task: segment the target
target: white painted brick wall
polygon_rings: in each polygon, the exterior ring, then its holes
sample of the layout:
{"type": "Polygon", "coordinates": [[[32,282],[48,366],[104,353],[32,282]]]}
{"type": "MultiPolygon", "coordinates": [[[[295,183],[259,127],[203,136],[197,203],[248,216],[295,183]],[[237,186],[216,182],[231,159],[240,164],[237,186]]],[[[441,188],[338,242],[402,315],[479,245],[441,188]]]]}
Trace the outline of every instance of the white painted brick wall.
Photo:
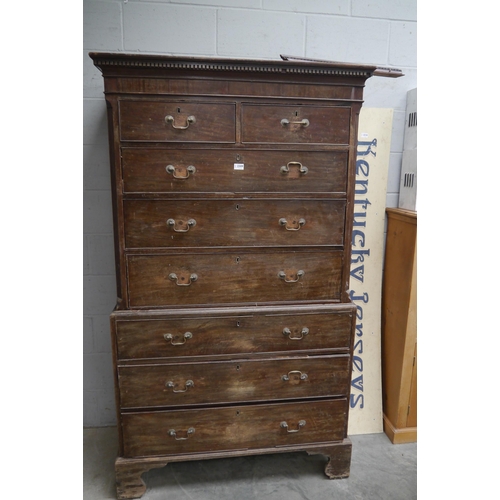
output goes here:
{"type": "Polygon", "coordinates": [[[386,64],[387,50],[389,42],[390,22],[385,20],[345,17],[312,15],[308,18],[306,45],[306,54],[311,57],[339,61],[353,61],[363,63],[386,64]],[[324,38],[327,32],[331,38],[330,43],[324,38]]]}
{"type": "Polygon", "coordinates": [[[392,22],[390,35],[391,41],[389,49],[388,63],[392,65],[406,66],[411,67],[416,67],[417,61],[417,48],[416,44],[417,34],[417,27],[415,22],[392,22]]]}
{"type": "Polygon", "coordinates": [[[417,17],[417,2],[409,0],[351,0],[351,15],[357,17],[367,17],[383,19],[397,20],[416,21],[417,17]]]}
{"type": "Polygon", "coordinates": [[[219,56],[242,57],[243,53],[248,58],[279,58],[279,53],[298,54],[302,55],[304,50],[305,26],[305,16],[286,12],[275,12],[259,10],[225,9],[219,9],[218,14],[217,47],[219,56]]]}
{"type": "Polygon", "coordinates": [[[308,13],[330,14],[339,15],[349,15],[349,10],[350,0],[310,0],[306,1],[302,0],[263,0],[263,8],[267,10],[271,10],[308,13]]]}
{"type": "Polygon", "coordinates": [[[129,2],[123,4],[123,28],[124,34],[123,45],[125,51],[158,52],[185,54],[212,55],[216,53],[216,21],[217,9],[200,6],[183,6],[164,3],[129,2]]]}
{"type": "Polygon", "coordinates": [[[113,425],[115,420],[111,348],[109,337],[109,315],[115,304],[116,297],[106,119],[102,77],[88,56],[89,51],[117,51],[271,59],[278,59],[280,53],[350,62],[370,63],[401,68],[406,76],[398,79],[370,78],[365,87],[365,106],[394,108],[394,117],[388,185],[387,206],[397,206],[403,142],[406,92],[417,86],[416,39],[417,35],[416,0],[108,0],[83,0],[83,139],[84,231],[83,294],[84,426],[113,425]]]}
{"type": "Polygon", "coordinates": [[[122,2],[116,1],[83,0],[83,47],[97,50],[118,51],[123,49],[123,37],[121,7],[122,2]]]}

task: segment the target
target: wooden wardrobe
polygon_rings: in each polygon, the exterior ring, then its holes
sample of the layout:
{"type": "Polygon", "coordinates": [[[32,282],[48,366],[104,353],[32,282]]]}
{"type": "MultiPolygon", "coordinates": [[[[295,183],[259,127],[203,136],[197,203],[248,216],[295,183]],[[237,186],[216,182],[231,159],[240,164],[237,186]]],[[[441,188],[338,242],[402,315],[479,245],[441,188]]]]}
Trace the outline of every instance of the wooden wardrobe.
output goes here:
{"type": "Polygon", "coordinates": [[[384,430],[394,444],[417,441],[417,212],[395,208],[388,208],[386,211],[388,220],[383,282],[382,307],[382,355],[384,430]]]}

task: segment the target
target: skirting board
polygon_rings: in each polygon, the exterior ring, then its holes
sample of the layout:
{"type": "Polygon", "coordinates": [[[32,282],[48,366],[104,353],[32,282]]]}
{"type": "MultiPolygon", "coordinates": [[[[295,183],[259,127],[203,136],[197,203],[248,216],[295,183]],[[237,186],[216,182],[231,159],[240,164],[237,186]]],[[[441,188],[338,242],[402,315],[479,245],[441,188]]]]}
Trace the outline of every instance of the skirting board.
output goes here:
{"type": "Polygon", "coordinates": [[[383,418],[383,426],[385,434],[387,435],[393,444],[399,444],[417,442],[417,428],[415,427],[401,428],[399,429],[393,426],[393,425],[386,416],[384,413],[383,418]]]}

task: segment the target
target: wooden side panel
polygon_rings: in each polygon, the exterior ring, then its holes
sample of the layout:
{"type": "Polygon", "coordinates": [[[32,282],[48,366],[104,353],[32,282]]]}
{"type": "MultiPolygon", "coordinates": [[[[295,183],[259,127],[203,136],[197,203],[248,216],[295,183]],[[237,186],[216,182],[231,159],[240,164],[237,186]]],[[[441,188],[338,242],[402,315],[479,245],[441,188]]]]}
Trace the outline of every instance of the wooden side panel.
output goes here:
{"type": "Polygon", "coordinates": [[[382,298],[383,308],[383,391],[384,413],[395,428],[406,427],[413,361],[413,353],[416,337],[416,331],[408,328],[408,322],[412,293],[413,278],[415,278],[414,262],[416,241],[416,216],[393,209],[387,209],[388,219],[383,292],[382,298]]]}
{"type": "Polygon", "coordinates": [[[117,298],[117,304],[127,303],[127,293],[125,273],[126,268],[125,257],[123,251],[124,228],[122,223],[123,219],[123,214],[121,180],[121,170],[120,151],[119,144],[116,140],[118,133],[118,100],[114,97],[106,96],[109,153],[110,161],[110,170],[113,219],[114,252],[117,298]]]}
{"type": "Polygon", "coordinates": [[[410,386],[410,394],[408,408],[408,412],[406,426],[409,427],[417,427],[417,344],[415,344],[414,361],[410,386]]]}

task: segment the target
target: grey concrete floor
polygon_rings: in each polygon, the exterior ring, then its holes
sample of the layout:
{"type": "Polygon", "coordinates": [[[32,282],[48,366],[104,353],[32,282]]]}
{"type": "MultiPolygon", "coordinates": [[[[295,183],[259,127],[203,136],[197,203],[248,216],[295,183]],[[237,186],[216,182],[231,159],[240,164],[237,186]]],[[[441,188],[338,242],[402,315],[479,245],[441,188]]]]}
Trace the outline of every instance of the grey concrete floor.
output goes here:
{"type": "MultiPolygon", "coordinates": [[[[320,455],[309,456],[305,453],[293,453],[173,463],[163,468],[151,470],[143,475],[147,488],[142,500],[251,500],[255,499],[284,500],[306,500],[327,499],[350,500],[413,500],[417,498],[417,443],[393,445],[384,433],[350,436],[353,446],[350,478],[330,481],[323,473],[326,458],[320,455]]],[[[83,500],[110,500],[116,498],[114,482],[114,463],[117,447],[117,430],[113,427],[83,429],[83,500]]]]}

